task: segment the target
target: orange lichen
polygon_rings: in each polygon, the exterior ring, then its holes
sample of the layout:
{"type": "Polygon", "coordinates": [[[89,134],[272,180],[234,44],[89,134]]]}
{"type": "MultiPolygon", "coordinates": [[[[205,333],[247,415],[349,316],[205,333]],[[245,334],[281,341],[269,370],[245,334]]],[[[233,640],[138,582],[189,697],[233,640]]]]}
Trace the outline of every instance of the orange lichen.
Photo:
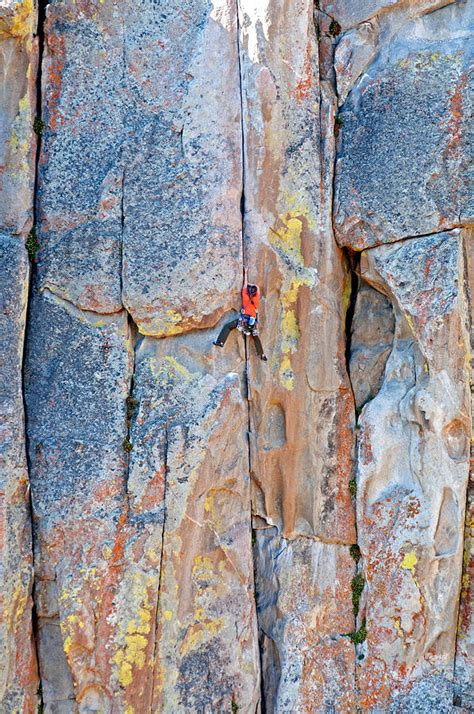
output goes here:
{"type": "Polygon", "coordinates": [[[65,58],[65,43],[64,36],[55,35],[52,31],[48,38],[48,44],[51,58],[48,75],[48,86],[49,90],[47,99],[49,112],[49,125],[52,130],[56,128],[58,120],[58,113],[57,108],[60,102],[62,83],[62,73],[64,68],[65,58]]]}
{"type": "Polygon", "coordinates": [[[311,64],[311,38],[308,38],[306,49],[306,55],[303,70],[303,77],[297,84],[295,88],[295,96],[298,102],[305,98],[309,97],[313,79],[313,74],[311,64]]]}

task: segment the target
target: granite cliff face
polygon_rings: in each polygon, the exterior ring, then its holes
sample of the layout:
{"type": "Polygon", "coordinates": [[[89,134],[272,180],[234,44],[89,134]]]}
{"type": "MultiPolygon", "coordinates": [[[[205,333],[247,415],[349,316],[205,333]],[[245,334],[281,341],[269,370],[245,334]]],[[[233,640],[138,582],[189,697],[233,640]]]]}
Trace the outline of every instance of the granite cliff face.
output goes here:
{"type": "Polygon", "coordinates": [[[0,712],[144,714],[148,712],[474,712],[474,488],[469,480],[472,425],[470,343],[473,265],[469,69],[472,64],[473,0],[49,0],[0,0],[0,234],[2,327],[0,531],[0,712]],[[223,351],[211,346],[219,327],[237,313],[243,264],[262,288],[261,337],[270,361],[259,362],[252,343],[233,333],[223,351]]]}

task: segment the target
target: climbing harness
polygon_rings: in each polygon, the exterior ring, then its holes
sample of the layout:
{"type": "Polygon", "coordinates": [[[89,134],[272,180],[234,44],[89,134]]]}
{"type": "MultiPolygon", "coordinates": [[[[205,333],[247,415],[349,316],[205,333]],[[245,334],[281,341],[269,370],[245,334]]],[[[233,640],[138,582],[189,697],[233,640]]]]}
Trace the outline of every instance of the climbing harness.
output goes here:
{"type": "Polygon", "coordinates": [[[243,334],[247,336],[254,336],[258,335],[258,312],[256,317],[245,314],[242,309],[238,319],[237,329],[243,334]]]}

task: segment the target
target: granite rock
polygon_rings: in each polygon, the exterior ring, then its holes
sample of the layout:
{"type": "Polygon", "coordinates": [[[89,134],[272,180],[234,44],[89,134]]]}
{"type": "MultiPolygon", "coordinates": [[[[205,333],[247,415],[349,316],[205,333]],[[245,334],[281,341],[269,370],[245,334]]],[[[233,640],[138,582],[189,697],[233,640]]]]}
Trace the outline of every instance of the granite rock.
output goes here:
{"type": "Polygon", "coordinates": [[[373,287],[384,292],[392,303],[396,321],[393,349],[386,363],[383,382],[376,396],[364,406],[359,421],[357,484],[358,542],[362,552],[365,583],[360,617],[366,620],[367,638],[358,678],[361,708],[403,708],[409,712],[428,705],[442,711],[452,706],[454,658],[463,548],[463,529],[469,461],[470,405],[469,391],[467,309],[464,281],[463,245],[459,230],[367,250],[362,257],[361,274],[373,287]]]}
{"type": "Polygon", "coordinates": [[[320,83],[312,2],[300,3],[296,12],[284,1],[271,4],[241,3],[241,58],[244,105],[245,182],[244,257],[250,268],[250,279],[260,284],[263,294],[261,337],[270,362],[262,367],[257,363],[249,344],[250,411],[252,438],[253,507],[256,515],[288,537],[306,534],[341,544],[355,541],[354,519],[348,488],[351,466],[353,403],[345,367],[344,329],[345,325],[344,297],[346,273],[342,256],[333,242],[330,214],[332,198],[333,136],[335,101],[320,83]],[[321,144],[327,152],[322,158],[319,153],[321,144]],[[317,123],[321,113],[322,127],[317,123]]]}
{"type": "Polygon", "coordinates": [[[469,68],[472,62],[472,2],[447,6],[403,25],[365,70],[340,111],[342,127],[336,170],[335,219],[336,236],[340,244],[357,250],[410,237],[429,234],[463,225],[473,218],[472,194],[469,190],[469,160],[472,138],[469,129],[469,68]]]}
{"type": "Polygon", "coordinates": [[[1,325],[5,359],[1,385],[2,471],[0,486],[0,712],[18,712],[127,714],[196,712],[396,712],[467,711],[473,707],[471,491],[465,519],[471,428],[468,357],[468,275],[473,275],[465,172],[469,153],[467,77],[472,2],[441,0],[319,0],[170,0],[53,0],[40,6],[38,34],[34,1],[2,0],[0,10],[0,56],[4,99],[0,112],[0,260],[3,270],[1,325]],[[243,264],[262,289],[259,330],[269,362],[258,361],[250,340],[233,331],[223,350],[211,344],[219,329],[238,313],[243,264]],[[34,221],[40,246],[30,268],[24,243],[34,221]],[[31,128],[37,110],[43,124],[35,176],[36,137],[31,128]]]}
{"type": "Polygon", "coordinates": [[[260,631],[265,705],[269,711],[278,712],[338,711],[355,711],[355,650],[347,635],[354,630],[354,619],[351,602],[351,581],[355,573],[355,565],[347,546],[328,544],[305,538],[287,540],[278,535],[275,528],[256,530],[255,551],[256,575],[256,597],[260,631]]]}
{"type": "Polygon", "coordinates": [[[242,265],[242,227],[240,207],[242,188],[242,144],[239,73],[237,46],[237,3],[233,0],[168,1],[165,12],[158,13],[154,3],[147,0],[128,2],[125,12],[124,64],[125,138],[123,150],[123,205],[124,223],[123,246],[123,300],[142,334],[162,337],[216,324],[222,314],[237,305],[242,265]]]}
{"type": "Polygon", "coordinates": [[[29,484],[25,445],[22,370],[30,268],[25,242],[32,225],[34,174],[36,143],[33,126],[36,104],[37,44],[34,37],[38,14],[32,2],[4,0],[0,5],[0,77],[1,89],[0,116],[0,336],[1,348],[0,403],[0,710],[5,711],[34,711],[37,704],[38,673],[32,627],[32,604],[33,570],[29,484]]]}

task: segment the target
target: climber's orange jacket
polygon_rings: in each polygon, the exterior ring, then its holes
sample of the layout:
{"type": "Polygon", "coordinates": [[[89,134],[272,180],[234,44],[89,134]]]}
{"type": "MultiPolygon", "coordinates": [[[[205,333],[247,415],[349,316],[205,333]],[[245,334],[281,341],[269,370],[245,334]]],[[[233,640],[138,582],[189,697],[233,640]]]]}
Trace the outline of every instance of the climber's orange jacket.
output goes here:
{"type": "Polygon", "coordinates": [[[251,297],[248,293],[246,288],[242,288],[242,310],[243,314],[251,316],[256,318],[259,304],[260,296],[260,291],[257,285],[257,294],[251,297]]]}

